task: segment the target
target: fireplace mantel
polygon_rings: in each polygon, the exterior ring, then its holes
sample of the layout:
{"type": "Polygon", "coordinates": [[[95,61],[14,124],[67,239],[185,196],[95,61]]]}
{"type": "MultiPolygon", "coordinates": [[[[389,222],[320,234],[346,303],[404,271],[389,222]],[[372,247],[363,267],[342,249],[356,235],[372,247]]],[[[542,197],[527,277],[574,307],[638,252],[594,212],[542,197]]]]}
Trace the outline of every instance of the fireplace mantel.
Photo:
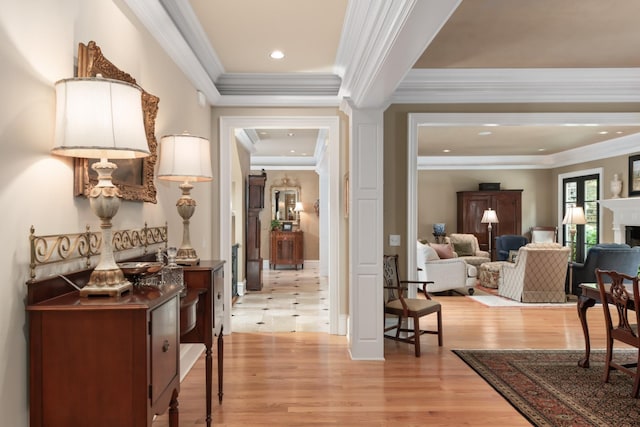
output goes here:
{"type": "Polygon", "coordinates": [[[625,243],[625,226],[640,226],[640,197],[631,197],[629,198],[620,198],[600,200],[600,205],[609,209],[613,212],[613,221],[614,243],[625,243]]]}

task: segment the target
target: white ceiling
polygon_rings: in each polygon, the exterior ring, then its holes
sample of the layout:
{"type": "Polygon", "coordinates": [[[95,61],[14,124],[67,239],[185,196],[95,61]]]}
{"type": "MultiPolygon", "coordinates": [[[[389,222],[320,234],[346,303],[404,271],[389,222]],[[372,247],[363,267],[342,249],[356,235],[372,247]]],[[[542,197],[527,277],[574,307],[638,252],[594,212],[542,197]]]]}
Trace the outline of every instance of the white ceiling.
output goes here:
{"type": "MultiPolygon", "coordinates": [[[[362,0],[124,0],[151,32],[214,105],[262,106],[337,106],[347,95],[357,107],[386,107],[389,103],[574,102],[640,102],[640,28],[636,20],[640,14],[639,0],[618,0],[614,3],[597,0],[443,0],[433,1],[397,0],[393,2],[362,0]],[[268,56],[273,49],[281,49],[286,57],[278,62],[268,56]],[[174,23],[168,26],[166,16],[174,23]]],[[[478,135],[488,129],[482,126],[433,126],[420,128],[418,150],[419,156],[510,156],[514,155],[545,156],[609,139],[639,133],[640,127],[622,124],[609,127],[548,125],[492,127],[490,135],[478,135]]],[[[314,156],[324,138],[296,130],[297,137],[287,137],[288,129],[270,129],[264,139],[256,129],[247,129],[255,146],[252,163],[262,156],[281,157],[284,165],[297,155],[314,156]]]]}

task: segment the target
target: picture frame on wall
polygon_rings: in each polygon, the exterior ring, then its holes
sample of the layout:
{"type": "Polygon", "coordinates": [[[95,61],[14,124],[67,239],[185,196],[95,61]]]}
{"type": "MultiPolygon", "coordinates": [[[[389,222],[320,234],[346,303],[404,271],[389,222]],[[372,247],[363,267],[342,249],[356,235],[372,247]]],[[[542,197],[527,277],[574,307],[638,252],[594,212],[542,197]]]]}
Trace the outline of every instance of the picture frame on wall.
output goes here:
{"type": "Polygon", "coordinates": [[[640,155],[629,156],[628,178],[628,193],[629,197],[633,197],[640,196],[640,155]]]}

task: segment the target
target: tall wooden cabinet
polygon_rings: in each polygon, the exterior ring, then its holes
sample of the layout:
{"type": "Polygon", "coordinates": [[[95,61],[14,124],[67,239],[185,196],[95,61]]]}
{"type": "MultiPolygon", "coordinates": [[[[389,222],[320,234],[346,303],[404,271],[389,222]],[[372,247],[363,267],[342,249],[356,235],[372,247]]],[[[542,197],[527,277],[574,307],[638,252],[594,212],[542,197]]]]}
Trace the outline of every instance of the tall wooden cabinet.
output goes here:
{"type": "Polygon", "coordinates": [[[261,228],[260,213],[264,206],[264,190],[266,182],[266,174],[264,171],[259,175],[250,175],[247,177],[246,224],[245,236],[246,240],[245,248],[246,272],[246,286],[247,290],[258,291],[262,290],[262,270],[263,260],[260,253],[261,243],[261,228]]]}
{"type": "Polygon", "coordinates": [[[296,231],[283,231],[275,230],[271,232],[270,259],[270,268],[274,269],[279,265],[294,266],[297,270],[299,265],[302,269],[304,267],[303,242],[303,232],[298,230],[296,231]]]}
{"type": "MultiPolygon", "coordinates": [[[[492,225],[492,239],[499,235],[512,234],[522,235],[521,212],[521,200],[522,190],[501,190],[497,191],[465,191],[457,192],[457,232],[473,234],[477,237],[481,250],[487,251],[489,246],[488,224],[480,223],[485,210],[490,208],[496,211],[499,223],[492,225]]],[[[496,247],[494,241],[491,249],[496,247]]]]}

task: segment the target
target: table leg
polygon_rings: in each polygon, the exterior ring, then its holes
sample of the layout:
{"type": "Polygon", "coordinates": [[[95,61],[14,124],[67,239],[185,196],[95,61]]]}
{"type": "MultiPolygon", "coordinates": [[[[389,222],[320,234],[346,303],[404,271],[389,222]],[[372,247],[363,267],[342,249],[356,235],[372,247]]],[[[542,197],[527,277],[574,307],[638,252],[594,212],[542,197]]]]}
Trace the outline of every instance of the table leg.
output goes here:
{"type": "Polygon", "coordinates": [[[178,405],[179,407],[178,398],[178,391],[174,390],[172,397],[170,401],[168,415],[169,413],[169,427],[179,427],[179,412],[178,405]]]}
{"type": "Polygon", "coordinates": [[[586,317],[586,313],[587,309],[595,305],[595,299],[591,298],[582,295],[578,297],[577,307],[578,317],[579,317],[582,327],[585,339],[585,356],[577,362],[579,366],[585,368],[589,368],[590,346],[590,340],[587,321],[586,317]]]}
{"type": "Polygon", "coordinates": [[[212,418],[211,416],[212,398],[212,351],[211,346],[207,345],[205,353],[206,353],[205,359],[206,371],[206,423],[207,427],[210,427],[212,418]]]}
{"type": "Polygon", "coordinates": [[[223,398],[223,351],[224,347],[223,336],[223,328],[222,326],[217,340],[218,360],[218,392],[219,402],[221,405],[223,398]]]}

